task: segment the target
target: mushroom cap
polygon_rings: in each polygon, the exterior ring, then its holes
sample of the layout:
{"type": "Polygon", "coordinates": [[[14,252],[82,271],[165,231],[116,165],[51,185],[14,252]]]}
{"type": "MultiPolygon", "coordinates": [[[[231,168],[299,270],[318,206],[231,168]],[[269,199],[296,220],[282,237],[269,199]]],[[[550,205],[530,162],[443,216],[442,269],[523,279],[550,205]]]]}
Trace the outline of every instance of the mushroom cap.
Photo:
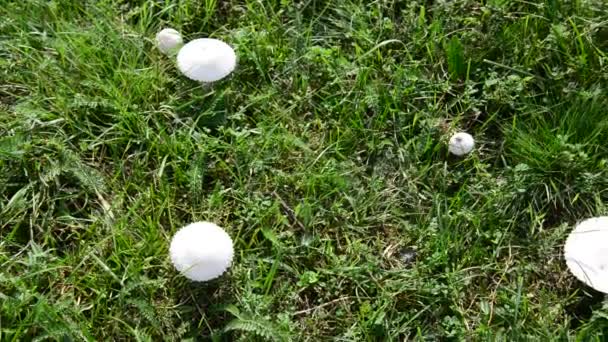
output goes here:
{"type": "Polygon", "coordinates": [[[201,82],[213,82],[222,79],[231,73],[234,69],[236,65],[236,55],[232,47],[222,41],[211,38],[201,38],[189,42],[180,49],[177,58],[177,63],[178,67],[183,74],[189,78],[201,82]]]}
{"type": "Polygon", "coordinates": [[[156,35],[156,39],[157,45],[159,49],[162,53],[167,54],[176,49],[183,44],[183,40],[180,33],[174,29],[170,28],[165,28],[156,35]]]}
{"type": "Polygon", "coordinates": [[[170,254],[171,260],[176,269],[182,273],[185,277],[195,281],[207,281],[218,277],[224,273],[231,264],[233,258],[234,252],[231,238],[224,230],[215,224],[210,222],[197,222],[188,225],[179,230],[172,239],[170,247],[170,254]]]}
{"type": "Polygon", "coordinates": [[[574,276],[584,283],[595,289],[604,293],[608,293],[608,216],[602,216],[588,219],[580,222],[570,234],[567,239],[564,248],[564,255],[568,268],[574,276]]]}
{"type": "Polygon", "coordinates": [[[474,149],[475,143],[474,138],[469,134],[464,132],[460,132],[453,135],[450,139],[448,148],[451,153],[457,156],[461,156],[465,155],[469,153],[474,149]]]}

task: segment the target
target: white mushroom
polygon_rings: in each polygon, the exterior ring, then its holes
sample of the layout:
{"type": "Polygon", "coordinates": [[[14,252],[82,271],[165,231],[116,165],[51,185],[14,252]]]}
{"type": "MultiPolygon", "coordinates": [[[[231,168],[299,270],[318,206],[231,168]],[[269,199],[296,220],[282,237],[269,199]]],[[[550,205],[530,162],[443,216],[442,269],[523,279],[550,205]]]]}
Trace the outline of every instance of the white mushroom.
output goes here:
{"type": "Polygon", "coordinates": [[[174,236],[171,242],[170,249],[170,256],[175,268],[188,278],[195,281],[207,281],[218,277],[224,273],[231,264],[234,252],[231,238],[224,230],[215,224],[210,222],[197,222],[186,226],[179,230],[174,236]]]}
{"type": "Polygon", "coordinates": [[[564,256],[568,267],[574,276],[584,283],[595,289],[604,293],[608,293],[608,216],[587,219],[579,223],[567,238],[564,248],[564,256]]]}
{"type": "Polygon", "coordinates": [[[236,55],[232,47],[220,40],[209,38],[201,38],[189,42],[180,49],[177,58],[177,64],[180,71],[189,78],[201,82],[213,82],[222,79],[231,73],[234,69],[236,65],[236,55]]]}
{"type": "Polygon", "coordinates": [[[469,134],[464,132],[460,132],[455,134],[450,138],[449,145],[449,151],[453,154],[457,156],[461,156],[465,155],[469,153],[473,150],[475,143],[474,138],[469,134]]]}
{"type": "Polygon", "coordinates": [[[165,28],[159,32],[156,36],[156,40],[159,50],[165,54],[168,54],[178,49],[183,43],[182,37],[180,33],[174,29],[170,28],[165,28]]]}

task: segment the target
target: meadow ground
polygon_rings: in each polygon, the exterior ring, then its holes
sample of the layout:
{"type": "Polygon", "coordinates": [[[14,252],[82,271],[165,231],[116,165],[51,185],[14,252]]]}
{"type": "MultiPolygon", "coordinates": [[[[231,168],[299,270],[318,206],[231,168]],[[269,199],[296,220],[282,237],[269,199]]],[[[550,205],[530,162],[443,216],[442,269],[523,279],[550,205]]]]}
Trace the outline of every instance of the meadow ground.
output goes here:
{"type": "Polygon", "coordinates": [[[608,3],[602,0],[308,1],[270,0],[140,1],[2,0],[0,10],[0,339],[8,341],[39,339],[62,340],[266,340],[293,341],[497,340],[603,339],[608,328],[608,308],[601,295],[570,277],[560,252],[566,236],[577,220],[608,213],[608,3]],[[211,220],[226,228],[235,241],[236,261],[228,274],[211,283],[191,283],[174,270],[168,257],[168,242],[177,228],[196,220],[211,220]],[[154,35],[165,26],[175,27],[189,39],[210,36],[225,40],[236,49],[240,65],[230,78],[206,88],[178,74],[173,61],[155,50],[154,35]],[[463,159],[448,155],[446,144],[451,132],[468,131],[478,140],[475,152],[463,159]]]}

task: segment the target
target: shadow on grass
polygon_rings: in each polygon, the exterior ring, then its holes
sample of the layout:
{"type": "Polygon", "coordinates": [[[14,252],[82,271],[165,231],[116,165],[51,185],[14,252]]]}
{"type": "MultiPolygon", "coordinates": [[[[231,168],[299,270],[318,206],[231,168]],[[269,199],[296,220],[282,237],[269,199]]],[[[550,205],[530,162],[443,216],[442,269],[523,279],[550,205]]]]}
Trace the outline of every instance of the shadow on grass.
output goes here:
{"type": "Polygon", "coordinates": [[[225,274],[219,278],[206,282],[197,282],[189,280],[180,275],[172,278],[168,285],[175,290],[176,303],[179,303],[179,309],[182,313],[183,321],[188,321],[191,323],[188,331],[184,337],[191,338],[195,341],[230,341],[231,333],[222,331],[224,327],[233,319],[229,312],[225,310],[227,306],[235,302],[235,295],[230,286],[231,278],[230,274],[225,274]]]}
{"type": "Polygon", "coordinates": [[[565,308],[568,315],[572,317],[570,321],[570,329],[577,329],[589,321],[592,316],[594,311],[601,308],[604,298],[604,294],[589,287],[585,287],[583,291],[583,295],[579,296],[579,300],[565,308]]]}

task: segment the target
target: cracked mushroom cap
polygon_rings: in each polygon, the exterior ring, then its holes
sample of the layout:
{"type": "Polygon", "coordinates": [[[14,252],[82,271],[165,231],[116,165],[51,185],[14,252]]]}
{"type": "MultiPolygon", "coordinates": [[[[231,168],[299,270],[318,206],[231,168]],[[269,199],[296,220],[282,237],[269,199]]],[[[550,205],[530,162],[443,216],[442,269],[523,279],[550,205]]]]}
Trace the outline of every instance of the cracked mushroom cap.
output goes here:
{"type": "Polygon", "coordinates": [[[450,139],[448,148],[451,153],[457,156],[463,156],[469,153],[474,149],[475,143],[474,138],[469,134],[464,132],[460,132],[453,135],[450,139]]]}

